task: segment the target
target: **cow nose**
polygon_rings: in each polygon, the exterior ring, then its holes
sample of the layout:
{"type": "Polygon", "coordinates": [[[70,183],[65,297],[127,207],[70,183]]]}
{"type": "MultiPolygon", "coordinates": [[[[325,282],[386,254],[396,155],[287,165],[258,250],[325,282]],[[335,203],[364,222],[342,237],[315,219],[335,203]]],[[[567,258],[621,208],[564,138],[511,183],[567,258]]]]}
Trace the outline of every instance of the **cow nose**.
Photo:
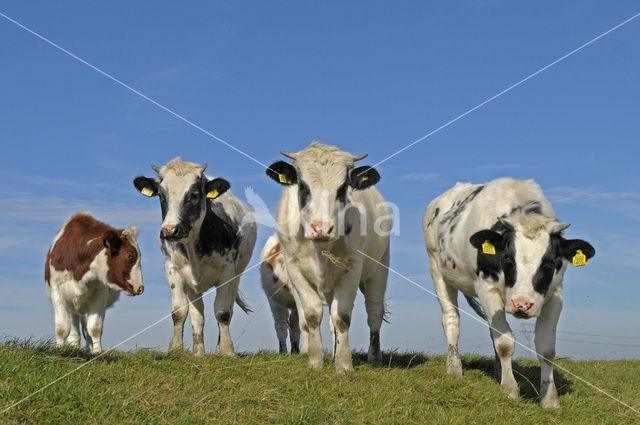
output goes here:
{"type": "Polygon", "coordinates": [[[144,291],[144,286],[140,286],[136,292],[137,295],[141,295],[144,291]]]}
{"type": "Polygon", "coordinates": [[[315,239],[327,239],[332,238],[335,232],[335,228],[332,224],[324,222],[315,222],[310,224],[312,237],[315,239]]]}
{"type": "Polygon", "coordinates": [[[534,310],[535,304],[525,299],[511,299],[511,305],[513,313],[520,312],[524,313],[527,315],[531,315],[534,310]]]}
{"type": "Polygon", "coordinates": [[[175,230],[175,226],[163,226],[160,231],[160,237],[164,239],[169,238],[174,234],[175,230]]]}

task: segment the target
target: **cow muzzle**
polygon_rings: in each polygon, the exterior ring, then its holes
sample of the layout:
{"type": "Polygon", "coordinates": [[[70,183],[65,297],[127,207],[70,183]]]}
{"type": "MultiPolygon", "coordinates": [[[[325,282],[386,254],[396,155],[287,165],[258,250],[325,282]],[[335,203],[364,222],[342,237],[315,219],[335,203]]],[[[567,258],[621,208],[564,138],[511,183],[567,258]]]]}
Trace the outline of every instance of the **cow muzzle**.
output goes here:
{"type": "Polygon", "coordinates": [[[511,310],[513,315],[518,318],[528,318],[532,317],[535,312],[536,308],[534,303],[528,300],[521,298],[516,299],[512,299],[510,303],[511,310]]]}
{"type": "Polygon", "coordinates": [[[172,241],[178,241],[187,238],[189,232],[185,228],[179,224],[177,225],[166,225],[161,227],[160,232],[160,238],[165,240],[172,241]]]}
{"type": "Polygon", "coordinates": [[[333,224],[325,222],[314,222],[310,224],[310,233],[312,240],[317,241],[329,241],[333,239],[335,235],[335,227],[333,224]]]}

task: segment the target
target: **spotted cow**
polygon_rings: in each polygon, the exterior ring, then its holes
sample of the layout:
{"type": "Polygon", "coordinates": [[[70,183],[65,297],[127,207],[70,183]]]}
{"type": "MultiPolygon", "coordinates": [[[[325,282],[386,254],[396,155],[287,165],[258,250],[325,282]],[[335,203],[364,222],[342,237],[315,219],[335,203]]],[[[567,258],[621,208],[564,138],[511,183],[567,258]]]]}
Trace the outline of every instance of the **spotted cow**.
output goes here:
{"type": "Polygon", "coordinates": [[[513,399],[520,393],[512,371],[511,357],[514,351],[515,339],[504,314],[508,313],[518,318],[536,318],[535,345],[541,367],[540,400],[542,407],[558,407],[559,403],[553,375],[556,327],[563,303],[562,281],[568,263],[583,264],[596,253],[588,242],[577,239],[565,239],[563,231],[570,225],[560,223],[539,185],[533,180],[520,181],[509,178],[500,178],[484,184],[459,183],[428,204],[423,217],[424,238],[431,265],[431,275],[442,309],[442,323],[448,343],[447,372],[456,377],[462,376],[462,366],[458,352],[459,318],[457,299],[458,291],[462,292],[475,310],[488,320],[501,374],[501,389],[513,399]]]}
{"type": "Polygon", "coordinates": [[[44,274],[47,293],[54,310],[56,346],[61,346],[66,342],[75,347],[79,347],[81,338],[80,325],[88,348],[94,353],[102,352],[101,340],[105,311],[117,301],[121,292],[131,296],[143,294],[144,288],[141,269],[139,246],[136,239],[139,231],[136,227],[129,226],[124,229],[117,229],[97,220],[89,213],[77,213],[66,221],[55,237],[47,254],[44,274]]]}
{"type": "Polygon", "coordinates": [[[134,186],[143,194],[150,197],[159,196],[162,218],[159,234],[159,244],[165,258],[165,273],[172,300],[173,335],[169,345],[170,350],[183,349],[183,331],[185,319],[190,315],[193,333],[193,352],[197,355],[204,355],[203,329],[204,325],[204,305],[201,294],[215,286],[214,314],[220,330],[216,353],[233,355],[233,344],[229,331],[229,324],[232,318],[234,301],[247,313],[248,307],[238,294],[239,280],[251,257],[255,243],[257,230],[254,218],[247,205],[229,191],[230,183],[222,178],[213,178],[203,174],[207,166],[183,161],[178,157],[161,167],[151,166],[158,173],[155,178],[141,176],[134,179],[134,186]]]}

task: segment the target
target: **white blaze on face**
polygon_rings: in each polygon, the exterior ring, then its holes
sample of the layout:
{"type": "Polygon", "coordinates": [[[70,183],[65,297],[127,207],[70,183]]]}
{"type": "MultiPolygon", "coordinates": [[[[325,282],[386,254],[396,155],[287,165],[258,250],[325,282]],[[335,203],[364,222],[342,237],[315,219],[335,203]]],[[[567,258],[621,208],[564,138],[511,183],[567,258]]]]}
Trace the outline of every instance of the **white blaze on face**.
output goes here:
{"type": "Polygon", "coordinates": [[[177,226],[180,222],[180,213],[182,204],[186,193],[199,179],[199,175],[194,174],[186,175],[177,175],[168,171],[162,178],[160,185],[161,189],[161,202],[165,203],[166,214],[162,222],[161,227],[170,228],[177,226]]]}
{"type": "Polygon", "coordinates": [[[507,312],[514,313],[517,305],[524,305],[526,311],[530,317],[537,316],[542,308],[544,298],[543,294],[536,291],[534,287],[534,278],[542,263],[542,259],[548,248],[550,239],[548,232],[539,232],[531,237],[527,237],[516,224],[516,230],[514,242],[515,252],[515,263],[516,277],[514,287],[505,287],[505,307],[507,312]]]}

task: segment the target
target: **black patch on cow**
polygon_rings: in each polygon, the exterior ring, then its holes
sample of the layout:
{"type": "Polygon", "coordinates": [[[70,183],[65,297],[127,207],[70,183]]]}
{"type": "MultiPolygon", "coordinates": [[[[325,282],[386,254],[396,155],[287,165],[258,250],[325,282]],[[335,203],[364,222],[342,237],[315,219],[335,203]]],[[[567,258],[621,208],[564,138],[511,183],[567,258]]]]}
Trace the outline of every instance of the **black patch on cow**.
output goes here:
{"type": "Polygon", "coordinates": [[[344,182],[337,190],[336,195],[336,200],[342,204],[346,204],[346,198],[348,186],[348,182],[344,182]]]}
{"type": "Polygon", "coordinates": [[[483,190],[485,186],[481,185],[475,189],[466,197],[462,200],[458,200],[454,205],[443,217],[441,224],[453,223],[457,218],[465,209],[470,202],[483,190]]]}
{"type": "Polygon", "coordinates": [[[535,291],[543,295],[546,295],[553,279],[555,272],[559,270],[563,264],[562,259],[559,255],[561,249],[562,239],[560,235],[555,234],[550,236],[549,244],[534,275],[533,280],[533,286],[535,291]]]}
{"type": "Polygon", "coordinates": [[[216,316],[217,321],[224,324],[229,324],[230,318],[231,317],[230,313],[225,311],[218,314],[216,316]]]}
{"type": "Polygon", "coordinates": [[[349,222],[346,222],[345,225],[345,235],[349,235],[351,233],[353,225],[349,222]]]}
{"type": "Polygon", "coordinates": [[[516,253],[514,244],[515,230],[510,225],[506,225],[500,222],[496,222],[490,230],[481,230],[470,237],[470,242],[477,250],[477,264],[476,275],[498,281],[501,271],[504,275],[505,283],[505,287],[512,287],[515,285],[517,270],[516,272],[515,257],[516,253]],[[485,241],[489,241],[495,248],[496,252],[494,255],[482,253],[482,245],[485,241]]]}
{"type": "Polygon", "coordinates": [[[223,256],[228,250],[233,250],[237,251],[241,242],[237,227],[226,213],[221,203],[214,201],[208,202],[204,219],[195,246],[196,253],[199,257],[208,256],[215,252],[223,256]]]}
{"type": "Polygon", "coordinates": [[[501,217],[505,218],[512,215],[517,214],[526,214],[524,215],[537,214],[542,215],[542,205],[537,201],[532,201],[527,204],[515,207],[507,214],[505,214],[501,217]]]}
{"type": "Polygon", "coordinates": [[[298,186],[298,194],[299,208],[302,209],[306,206],[311,196],[310,188],[309,187],[304,181],[300,180],[298,186]]]}
{"type": "Polygon", "coordinates": [[[291,164],[284,161],[277,161],[269,166],[266,171],[266,174],[275,181],[282,185],[297,184],[297,173],[295,167],[291,164]],[[279,176],[284,176],[283,181],[279,176]]]}

